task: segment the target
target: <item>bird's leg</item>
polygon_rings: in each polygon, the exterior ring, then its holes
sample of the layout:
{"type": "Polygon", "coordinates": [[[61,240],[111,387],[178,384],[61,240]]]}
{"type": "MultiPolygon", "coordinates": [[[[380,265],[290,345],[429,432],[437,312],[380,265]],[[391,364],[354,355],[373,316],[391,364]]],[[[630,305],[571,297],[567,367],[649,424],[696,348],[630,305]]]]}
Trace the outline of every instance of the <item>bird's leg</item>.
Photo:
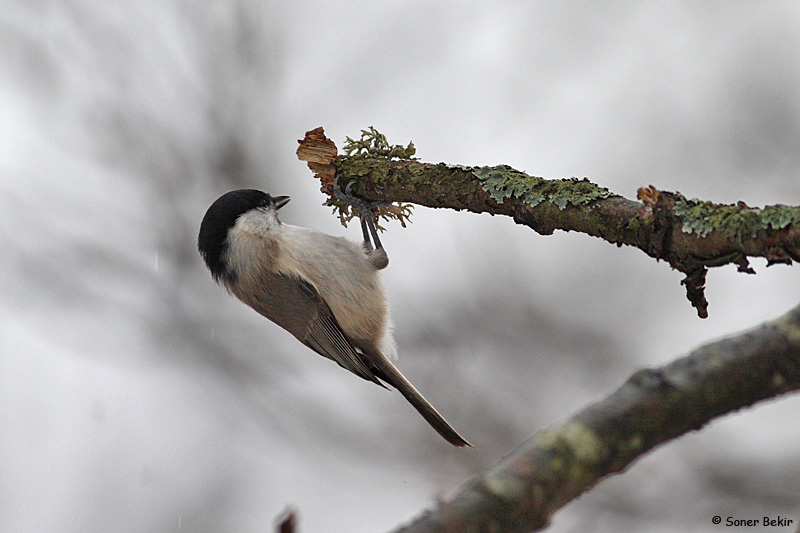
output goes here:
{"type": "Polygon", "coordinates": [[[359,211],[360,215],[363,240],[363,245],[368,261],[378,270],[385,268],[389,264],[388,256],[380,241],[373,217],[372,208],[375,204],[369,204],[351,195],[350,191],[353,182],[349,182],[343,192],[338,185],[338,177],[334,188],[335,196],[340,200],[350,205],[359,211]]]}
{"type": "Polygon", "coordinates": [[[362,231],[364,234],[365,242],[369,243],[368,242],[367,235],[364,229],[364,224],[366,221],[366,225],[372,237],[372,240],[377,250],[382,250],[383,248],[382,244],[380,240],[374,221],[373,216],[371,209],[368,209],[361,212],[362,227],[362,231]]]}
{"type": "Polygon", "coordinates": [[[361,210],[360,215],[363,240],[362,248],[364,248],[367,259],[378,270],[385,268],[388,264],[388,256],[379,238],[377,230],[375,226],[371,209],[367,208],[361,210]],[[375,246],[373,247],[373,241],[375,246]]]}
{"type": "Polygon", "coordinates": [[[363,238],[363,243],[362,245],[366,253],[369,253],[373,251],[373,245],[372,245],[368,231],[366,219],[363,215],[360,218],[361,222],[361,226],[363,238]]]}
{"type": "Polygon", "coordinates": [[[388,256],[379,238],[377,230],[375,226],[371,209],[367,208],[361,212],[362,227],[362,231],[364,235],[364,246],[372,248],[367,234],[364,227],[366,222],[366,227],[368,228],[375,246],[375,249],[368,252],[367,257],[374,267],[379,270],[384,268],[389,264],[388,256]]]}

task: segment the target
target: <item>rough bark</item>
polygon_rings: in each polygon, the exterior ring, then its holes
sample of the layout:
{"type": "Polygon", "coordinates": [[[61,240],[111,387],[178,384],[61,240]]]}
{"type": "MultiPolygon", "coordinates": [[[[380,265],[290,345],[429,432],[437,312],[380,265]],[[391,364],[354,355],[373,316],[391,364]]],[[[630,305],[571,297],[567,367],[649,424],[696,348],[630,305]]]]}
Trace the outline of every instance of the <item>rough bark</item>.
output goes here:
{"type": "Polygon", "coordinates": [[[397,533],[527,532],[545,528],[554,512],[593,486],[604,477],[621,471],[654,447],[701,427],[717,417],[800,388],[800,309],[800,305],[784,316],[748,332],[707,345],[661,368],[641,370],[635,373],[613,394],[579,412],[564,422],[540,431],[484,474],[466,483],[450,501],[441,503],[409,525],[398,529],[397,533]]]}
{"type": "MultiPolygon", "coordinates": [[[[777,263],[789,264],[800,259],[800,208],[781,205],[752,208],[742,202],[730,205],[687,199],[679,193],[659,190],[652,186],[639,188],[637,195],[639,201],[629,200],[585,179],[547,179],[531,176],[507,166],[473,167],[441,163],[424,163],[414,158],[414,148],[388,144],[383,136],[372,128],[363,132],[360,140],[347,139],[345,154],[338,154],[335,144],[325,137],[322,127],[308,132],[298,148],[298,157],[306,161],[322,182],[322,190],[331,197],[330,204],[347,209],[336,195],[336,184],[350,184],[350,194],[365,202],[382,205],[404,202],[433,207],[505,215],[546,236],[557,229],[584,233],[620,246],[632,246],[684,273],[687,297],[702,319],[708,316],[704,287],[707,268],[733,263],[742,272],[755,273],[748,263],[748,257],[765,257],[770,265],[777,263]]],[[[398,208],[390,209],[385,214],[397,217],[398,208]]]]}

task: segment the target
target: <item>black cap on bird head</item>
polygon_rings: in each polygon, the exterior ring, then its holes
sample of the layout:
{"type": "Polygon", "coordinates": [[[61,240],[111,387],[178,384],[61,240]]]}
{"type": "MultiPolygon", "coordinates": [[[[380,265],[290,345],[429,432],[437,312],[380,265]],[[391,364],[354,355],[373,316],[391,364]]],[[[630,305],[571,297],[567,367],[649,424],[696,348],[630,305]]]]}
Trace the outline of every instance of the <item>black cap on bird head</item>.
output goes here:
{"type": "Polygon", "coordinates": [[[273,197],[261,191],[252,189],[242,189],[229,192],[218,198],[208,209],[201,223],[198,239],[198,249],[215,280],[231,278],[233,274],[228,272],[223,260],[223,254],[227,245],[228,233],[241,215],[255,208],[268,208],[279,209],[288,203],[291,197],[285,196],[273,197]]]}

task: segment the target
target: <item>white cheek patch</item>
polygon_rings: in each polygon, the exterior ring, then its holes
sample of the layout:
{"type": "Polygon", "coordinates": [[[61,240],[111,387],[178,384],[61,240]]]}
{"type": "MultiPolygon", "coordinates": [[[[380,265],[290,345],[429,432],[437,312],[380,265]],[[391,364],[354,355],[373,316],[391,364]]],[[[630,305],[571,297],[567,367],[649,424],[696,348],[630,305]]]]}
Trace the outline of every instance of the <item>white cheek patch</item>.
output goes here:
{"type": "Polygon", "coordinates": [[[272,230],[281,223],[277,219],[275,212],[270,210],[257,209],[253,209],[238,217],[235,224],[235,229],[241,232],[252,234],[262,234],[272,230]]]}
{"type": "Polygon", "coordinates": [[[257,280],[260,272],[266,268],[270,268],[277,253],[277,243],[271,230],[275,225],[280,224],[271,212],[260,210],[251,210],[238,218],[233,228],[229,230],[224,261],[232,271],[236,273],[237,283],[252,283],[257,280]]]}

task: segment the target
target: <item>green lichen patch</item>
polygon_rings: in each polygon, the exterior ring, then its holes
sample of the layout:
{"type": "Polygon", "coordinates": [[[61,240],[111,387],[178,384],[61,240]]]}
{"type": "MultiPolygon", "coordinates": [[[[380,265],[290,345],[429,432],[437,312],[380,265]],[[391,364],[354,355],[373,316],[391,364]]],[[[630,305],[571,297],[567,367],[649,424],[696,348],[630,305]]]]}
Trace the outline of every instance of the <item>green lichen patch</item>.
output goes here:
{"type": "MultiPolygon", "coordinates": [[[[380,223],[381,220],[397,220],[404,229],[409,222],[414,209],[412,204],[398,202],[388,205],[381,205],[373,208],[376,228],[380,231],[385,231],[385,229],[380,223]]],[[[338,217],[341,224],[346,228],[353,218],[360,217],[361,213],[354,207],[333,197],[329,197],[323,205],[333,207],[333,214],[338,217]]]]}
{"type": "Polygon", "coordinates": [[[709,202],[700,202],[696,200],[680,200],[675,204],[674,213],[683,219],[682,229],[683,233],[696,234],[702,238],[713,232],[720,232],[727,237],[741,241],[745,238],[754,236],[760,227],[756,211],[743,205],[720,205],[709,202]]]}
{"type": "Polygon", "coordinates": [[[791,225],[796,225],[800,224],[800,208],[777,204],[778,205],[767,206],[760,210],[758,214],[762,227],[777,230],[783,229],[791,225]]]}
{"type": "Polygon", "coordinates": [[[588,465],[593,465],[601,463],[607,459],[609,454],[609,450],[607,446],[593,429],[587,425],[577,422],[572,422],[563,427],[563,434],[565,439],[567,439],[574,455],[581,463],[588,465]]]}
{"type": "Polygon", "coordinates": [[[506,165],[501,165],[492,167],[485,166],[476,168],[471,171],[482,183],[484,188],[496,202],[501,203],[507,198],[515,197],[521,199],[532,208],[542,202],[546,197],[541,190],[545,180],[529,176],[506,165]]]}
{"type": "MultiPolygon", "coordinates": [[[[337,178],[345,175],[347,181],[358,180],[361,178],[367,177],[376,182],[382,182],[387,178],[388,166],[385,161],[378,156],[374,156],[364,152],[360,152],[350,156],[338,156],[334,162],[336,169],[337,178]]],[[[346,182],[343,186],[342,187],[346,186],[346,182]]]]}
{"type": "MultiPolygon", "coordinates": [[[[338,156],[335,160],[336,176],[347,176],[348,180],[358,180],[362,178],[369,178],[374,182],[379,183],[387,179],[387,173],[390,167],[385,164],[386,160],[416,161],[414,155],[416,151],[412,141],[406,146],[389,144],[384,135],[371,126],[367,129],[362,131],[359,139],[346,138],[343,149],[346,156],[338,156]]],[[[409,221],[413,205],[399,202],[386,205],[373,205],[373,212],[376,218],[376,225],[379,230],[384,231],[383,227],[379,224],[379,220],[398,220],[403,228],[409,221]]],[[[342,225],[346,227],[353,218],[362,215],[359,211],[346,202],[332,196],[323,205],[332,206],[334,214],[338,217],[342,225]]],[[[345,189],[347,183],[341,183],[340,188],[345,189]]]]}
{"type": "Polygon", "coordinates": [[[761,228],[758,215],[758,210],[748,208],[740,206],[725,206],[720,209],[717,225],[724,227],[724,234],[730,238],[734,238],[741,243],[747,238],[753,238],[761,228]]]}
{"type": "Polygon", "coordinates": [[[549,182],[549,200],[563,211],[568,205],[581,206],[597,200],[607,198],[614,195],[607,189],[596,185],[592,183],[587,179],[570,178],[566,179],[554,180],[549,182]]]}
{"type": "Polygon", "coordinates": [[[777,320],[776,324],[781,334],[784,335],[788,342],[796,345],[800,344],[800,323],[792,317],[792,313],[789,315],[781,318],[777,320]]]}
{"type": "Polygon", "coordinates": [[[800,223],[800,208],[781,205],[768,206],[762,209],[751,208],[742,203],[731,205],[721,205],[708,202],[701,202],[695,199],[691,200],[680,199],[676,203],[674,209],[675,214],[683,219],[682,232],[704,237],[712,232],[720,232],[727,237],[741,242],[748,238],[754,238],[760,230],[781,229],[800,223]]]}
{"type": "Polygon", "coordinates": [[[690,234],[694,233],[702,237],[704,237],[716,228],[708,221],[708,217],[714,212],[714,204],[707,202],[702,202],[695,200],[680,200],[675,203],[674,211],[676,215],[682,218],[683,222],[682,227],[682,232],[690,234]]]}
{"type": "Polygon", "coordinates": [[[527,484],[524,479],[509,472],[501,470],[491,472],[485,476],[483,482],[486,489],[489,493],[503,500],[512,501],[517,501],[524,495],[527,488],[527,484]]]}
{"type": "Polygon", "coordinates": [[[542,178],[530,176],[507,165],[473,168],[472,172],[477,177],[493,199],[499,203],[510,197],[519,198],[533,208],[547,199],[563,211],[568,205],[579,206],[584,205],[599,199],[607,198],[614,195],[607,189],[596,185],[585,179],[574,178],[555,180],[546,180],[542,178]]]}
{"type": "Polygon", "coordinates": [[[390,145],[384,135],[371,126],[366,130],[362,130],[360,139],[355,140],[347,136],[343,148],[347,156],[354,156],[383,157],[391,159],[414,160],[416,151],[412,141],[407,146],[399,145],[390,145]]]}

